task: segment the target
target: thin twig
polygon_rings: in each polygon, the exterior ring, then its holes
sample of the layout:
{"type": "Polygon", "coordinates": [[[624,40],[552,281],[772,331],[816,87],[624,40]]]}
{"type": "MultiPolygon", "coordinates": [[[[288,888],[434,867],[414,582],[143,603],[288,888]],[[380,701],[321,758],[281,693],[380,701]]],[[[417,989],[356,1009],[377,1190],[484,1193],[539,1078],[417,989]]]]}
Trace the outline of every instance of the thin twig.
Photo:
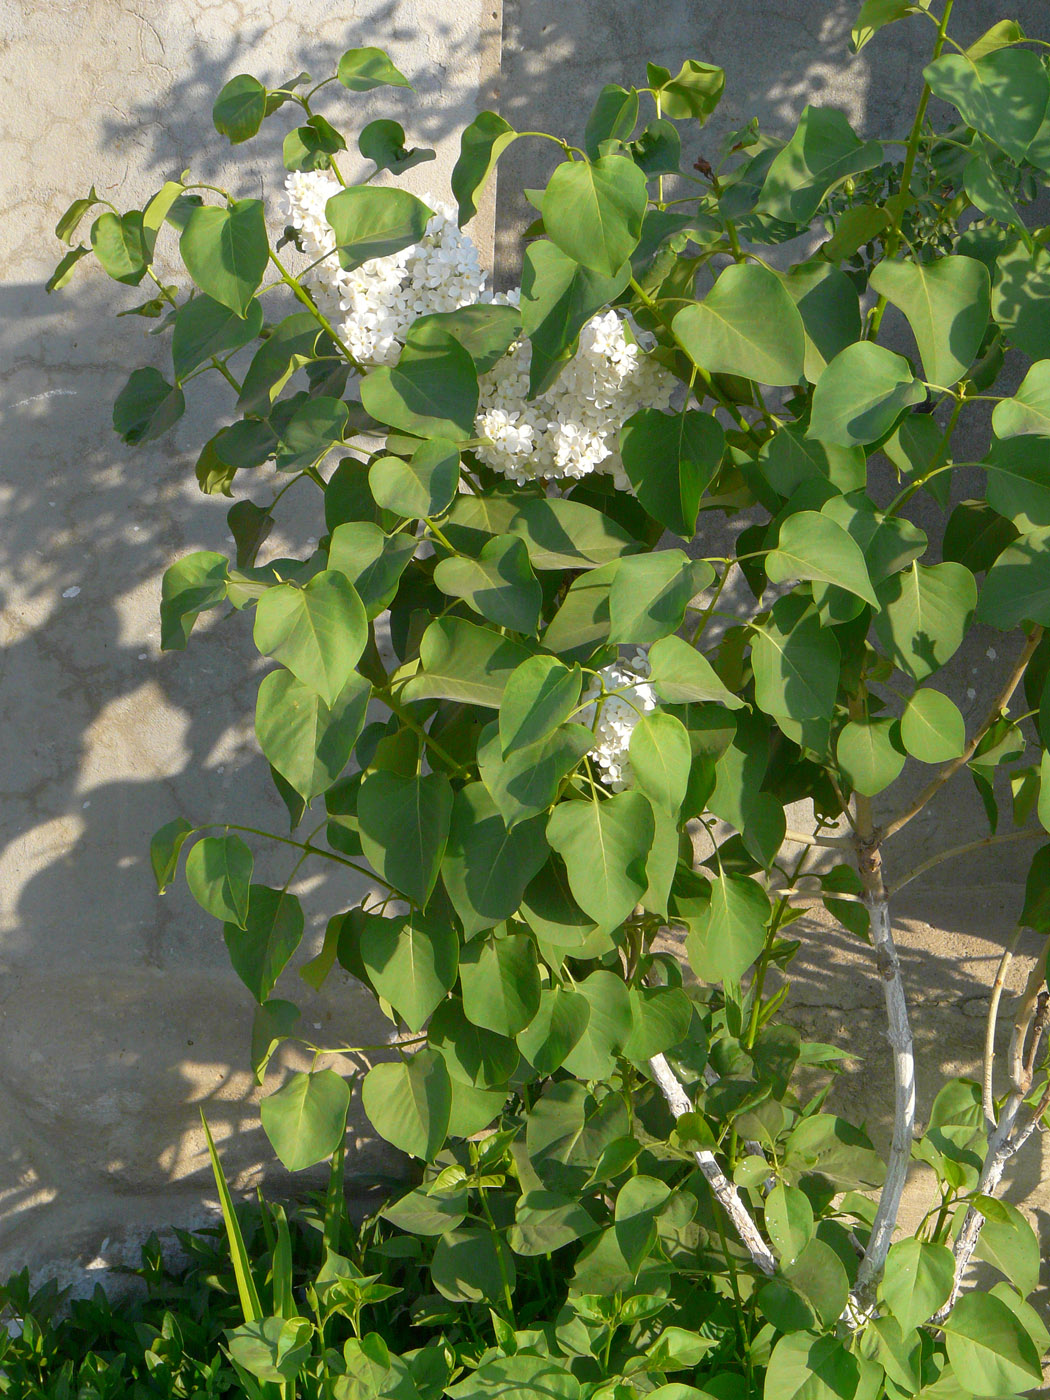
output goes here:
{"type": "Polygon", "coordinates": [[[1018,927],[1013,934],[1010,944],[1003,952],[992,987],[986,1027],[982,1087],[982,1103],[986,1132],[990,1138],[995,1126],[994,1087],[993,1077],[995,1053],[994,1044],[999,1008],[1006,978],[1022,930],[1018,927]]]}
{"type": "Polygon", "coordinates": [[[945,764],[904,811],[880,828],[878,835],[880,840],[885,840],[897,832],[918,814],[952,776],[969,762],[986,732],[1005,710],[1024,674],[1025,670],[1043,635],[1043,628],[1038,626],[1033,629],[1009,677],[993,702],[986,717],[959,757],[945,764]]]}
{"type": "MultiPolygon", "coordinates": [[[[1045,979],[1045,959],[1039,958],[1031,972],[1015,1018],[1010,1047],[1012,1088],[1003,1105],[998,1121],[989,1137],[987,1152],[975,1195],[993,1196],[1001,1181],[1006,1164],[1025,1142],[1050,1101],[1050,1084],[1032,1118],[1023,1130],[1015,1132],[1016,1120],[1031,1082],[1030,1074],[1026,1076],[1026,1042],[1035,1023],[1037,1037],[1041,1038],[1043,1027],[1036,1022],[1041,1012],[1045,1023],[1046,1005],[1040,990],[1045,979]]],[[[937,1326],[947,1318],[955,1304],[986,1218],[976,1206],[970,1205],[954,1244],[955,1274],[950,1297],[931,1320],[937,1326]]]]}
{"type": "Polygon", "coordinates": [[[1030,1089],[1037,1058],[1050,1015],[1050,997],[1046,991],[1039,991],[1036,1010],[1032,1024],[1030,1041],[1024,1060],[1024,1078],[1027,1088],[1030,1089]]]}
{"type": "Polygon", "coordinates": [[[833,848],[853,848],[855,844],[854,837],[847,835],[832,836],[819,833],[807,834],[790,828],[785,831],[785,842],[803,845],[833,848]]]}
{"type": "Polygon", "coordinates": [[[903,876],[890,887],[889,894],[894,895],[914,880],[942,862],[983,848],[1014,841],[1044,837],[1046,833],[1042,828],[1032,828],[1021,831],[998,834],[976,840],[942,851],[921,863],[903,876]]]}
{"type": "MultiPolygon", "coordinates": [[[[700,1169],[717,1199],[725,1210],[756,1267],[769,1277],[776,1272],[776,1260],[747,1209],[736,1187],[724,1174],[712,1152],[706,1149],[696,1149],[693,1154],[700,1169]]],[[[662,1053],[649,1059],[649,1068],[675,1119],[693,1111],[693,1104],[662,1053]]]]}
{"type": "Polygon", "coordinates": [[[1015,1141],[1015,1152],[1023,1147],[1028,1138],[1041,1121],[1050,1104],[1050,1080],[1048,1080],[1045,1090],[1025,1127],[1017,1135],[1015,1141]]]}
{"type": "Polygon", "coordinates": [[[1031,1074],[1026,1072],[1026,1046],[1039,1004],[1040,992],[1045,980],[1045,961],[1041,956],[1031,969],[1017,1013],[1011,1038],[1010,1056],[1011,1062],[1011,1086],[1014,1092],[1023,1096],[1031,1089],[1031,1074]]]}

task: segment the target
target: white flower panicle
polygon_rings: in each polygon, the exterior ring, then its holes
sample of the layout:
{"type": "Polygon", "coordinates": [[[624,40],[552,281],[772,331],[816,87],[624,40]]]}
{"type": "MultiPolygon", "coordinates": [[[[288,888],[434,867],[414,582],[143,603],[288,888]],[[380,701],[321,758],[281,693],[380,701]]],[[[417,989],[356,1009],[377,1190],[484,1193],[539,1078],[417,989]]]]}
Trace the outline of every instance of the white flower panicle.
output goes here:
{"type": "Polygon", "coordinates": [[[453,208],[424,196],[424,202],[435,211],[420,242],[397,253],[368,261],[350,272],[343,271],[334,256],[335,238],[325,216],[326,202],[342,188],[334,177],[324,172],[291,172],[286,181],[290,224],[299,232],[303,248],[312,260],[331,255],[314,270],[313,281],[337,329],[355,358],[364,365],[390,365],[398,359],[406,332],[416,318],[426,314],[451,311],[485,300],[485,276],[474,244],[457,226],[453,208]]]}
{"type": "MultiPolygon", "coordinates": [[[[477,434],[487,442],[476,450],[478,459],[513,482],[576,479],[596,470],[611,475],[617,488],[630,489],[617,446],[620,428],[638,408],[669,409],[676,382],[670,373],[644,352],[655,342],[647,333],[630,333],[625,319],[612,310],[593,317],[581,330],[578,349],[549,390],[530,402],[528,397],[531,344],[526,340],[516,342],[487,375],[481,376],[477,434]]],[[[420,243],[347,272],[337,265],[334,236],[325,216],[326,202],[343,187],[326,172],[291,172],[285,180],[290,220],[311,260],[326,258],[311,275],[318,300],[359,364],[370,366],[395,363],[409,327],[418,316],[480,303],[517,304],[521,293],[493,294],[487,289],[475,245],[457,226],[453,208],[424,197],[435,212],[420,243]]]]}
{"type": "Polygon", "coordinates": [[[537,479],[574,479],[595,471],[611,474],[618,489],[630,488],[618,450],[618,434],[625,420],[640,408],[669,409],[676,381],[670,373],[644,352],[653,340],[643,332],[630,339],[626,323],[614,310],[593,317],[581,330],[578,349],[552,386],[530,402],[527,398],[532,347],[528,341],[517,342],[488,374],[482,375],[477,430],[490,443],[476,448],[477,458],[519,485],[537,479]]]}
{"type": "Polygon", "coordinates": [[[650,672],[647,650],[639,649],[629,658],[622,658],[600,669],[590,682],[581,699],[593,702],[578,714],[580,722],[594,729],[597,742],[589,754],[601,771],[600,776],[613,791],[620,791],[630,786],[633,778],[629,757],[631,735],[640,718],[658,707],[657,695],[647,680],[650,672]],[[600,700],[603,685],[606,692],[621,691],[600,700]]]}

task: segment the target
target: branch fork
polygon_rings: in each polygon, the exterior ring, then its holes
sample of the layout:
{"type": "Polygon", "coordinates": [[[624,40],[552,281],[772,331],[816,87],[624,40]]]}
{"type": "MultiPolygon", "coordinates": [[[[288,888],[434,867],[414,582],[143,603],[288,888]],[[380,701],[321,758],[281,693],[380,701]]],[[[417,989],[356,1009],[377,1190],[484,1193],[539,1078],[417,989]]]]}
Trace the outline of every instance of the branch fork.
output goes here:
{"type": "MultiPolygon", "coordinates": [[[[996,1118],[993,1093],[994,1038],[1003,986],[1020,930],[1002,956],[992,991],[986,1033],[982,1102],[988,1136],[988,1149],[975,1194],[992,1197],[1000,1184],[1008,1161],[1023,1147],[1050,1107],[1050,1082],[1023,1127],[1018,1121],[1026,1096],[1030,1093],[1037,1058],[1050,1016],[1050,995],[1044,987],[1045,975],[1044,957],[1040,956],[1032,968],[1015,1017],[1009,1045],[1010,1090],[996,1118]]],[[[974,1204],[969,1206],[954,1244],[955,1271],[951,1295],[931,1320],[937,1326],[945,1321],[957,1301],[986,1217],[974,1204]]]]}

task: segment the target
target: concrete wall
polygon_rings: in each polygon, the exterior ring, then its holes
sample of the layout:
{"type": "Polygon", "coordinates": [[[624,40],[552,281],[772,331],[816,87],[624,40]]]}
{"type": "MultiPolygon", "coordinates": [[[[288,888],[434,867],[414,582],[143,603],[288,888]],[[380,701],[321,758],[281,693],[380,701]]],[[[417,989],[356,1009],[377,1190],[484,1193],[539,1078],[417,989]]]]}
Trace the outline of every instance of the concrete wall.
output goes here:
{"type": "MultiPolygon", "coordinates": [[[[0,155],[8,216],[0,227],[0,1106],[0,1275],[27,1260],[36,1268],[113,1260],[157,1224],[198,1220],[210,1183],[197,1118],[202,1105],[242,1186],[265,1171],[281,1184],[257,1125],[256,1094],[246,1066],[251,1007],[215,929],[178,886],[157,903],[145,848],[151,831],[178,813],[202,819],[215,810],[278,831],[284,818],[252,738],[253,652],[242,621],[204,626],[185,655],[160,655],[157,604],[162,569],[189,549],[226,546],[225,503],[198,495],[190,471],[203,420],[220,422],[221,395],[202,392],[170,440],[135,452],[121,446],[108,424],[112,401],[130,369],[156,353],[147,322],[111,316],[135,298],[93,270],[50,299],[42,286],[60,250],[51,233],[59,212],[91,183],[128,206],[186,167],[251,191],[281,177],[276,129],[229,160],[230,147],[210,129],[211,97],[237,71],[276,81],[304,67],[320,73],[350,44],[381,43],[417,85],[417,95],[333,96],[333,111],[400,119],[415,142],[436,146],[439,161],[414,172],[414,187],[444,197],[461,126],[481,107],[497,105],[512,123],[578,134],[603,82],[643,82],[646,58],[674,68],[687,56],[722,63],[729,79],[722,111],[688,148],[695,157],[757,110],[764,124],[788,132],[806,100],[838,104],[866,135],[897,136],[907,127],[932,26],[918,20],[896,26],[853,61],[847,51],[854,0],[742,0],[718,7],[695,0],[503,0],[410,0],[216,0],[159,0],[144,13],[129,0],[0,0],[0,155]]],[[[915,883],[900,904],[906,968],[917,993],[916,1022],[924,1103],[943,1074],[975,1067],[984,994],[1015,909],[1025,851],[1009,847],[915,883]]],[[[837,1098],[883,1132],[889,1107],[879,988],[863,953],[837,930],[810,923],[793,1000],[799,1020],[820,1037],[855,1046],[860,1029],[867,1057],[844,1075],[837,1098]]],[[[500,276],[513,282],[526,210],[519,191],[544,179],[547,149],[521,141],[502,160],[497,218],[500,276]]],[[[910,855],[953,844],[978,827],[977,805],[966,795],[910,827],[910,855]]],[[[288,975],[289,990],[317,1026],[377,1036],[339,986],[308,1003],[288,975]]],[[[980,639],[953,664],[953,693],[972,711],[991,690],[993,677],[980,639]]],[[[360,893],[344,880],[315,878],[301,887],[315,941],[327,915],[360,893]]],[[[959,30],[974,35],[998,17],[998,3],[957,5],[959,30]]],[[[1010,1190],[1022,1199],[1041,1178],[1034,1144],[1014,1169],[1010,1190]]],[[[354,1169],[368,1172],[384,1165],[359,1121],[354,1169]]],[[[1027,0],[1013,10],[1033,33],[1046,32],[1042,0],[1027,0]]],[[[300,546],[316,525],[306,511],[287,541],[300,546]]],[[[284,879],[288,861],[266,856],[261,877],[284,879]]],[[[482,246],[491,239],[492,205],[477,219],[482,246]]]]}
{"type": "MultiPolygon", "coordinates": [[[[159,580],[166,565],[194,548],[226,548],[225,500],[201,497],[191,476],[205,421],[220,423],[222,396],[203,380],[179,429],[159,446],[125,449],[110,427],[111,404],[131,368],[161,358],[148,321],[112,315],[146,296],[112,283],[95,267],[49,298],[42,287],[62,249],[52,234],[59,213],[91,185],[128,208],[184,169],[255,193],[262,178],[275,199],[283,177],[278,125],[236,153],[210,126],[211,103],[222,82],[244,70],[275,84],[304,68],[323,75],[350,45],[382,44],[416,85],[416,96],[389,89],[362,97],[329,87],[326,111],[352,131],[378,115],[401,119],[414,144],[435,146],[439,159],[415,172],[415,187],[445,198],[462,126],[489,105],[499,37],[498,0],[363,0],[349,4],[323,0],[162,0],[145,8],[128,0],[18,0],[0,5],[0,157],[6,213],[0,231],[0,792],[0,1276],[21,1265],[120,1257],[121,1244],[166,1221],[196,1220],[210,1183],[198,1112],[202,1105],[242,1186],[273,1156],[257,1127],[256,1092],[247,1066],[252,1000],[233,973],[218,929],[179,886],[158,902],[148,863],[149,833],[177,814],[223,815],[278,832],[288,825],[253,740],[255,650],[243,618],[206,628],[184,656],[159,653],[159,580]]],[[[344,1040],[386,1038],[379,1018],[347,1006],[338,989],[302,1003],[305,1020],[344,1040]]],[[[331,914],[364,893],[344,880],[313,876],[300,887],[311,923],[303,957],[331,914]]],[[[283,883],[292,862],[260,851],[261,877],[283,883]]],[[[383,1164],[363,1131],[353,1169],[366,1172],[383,1164]]],[[[300,547],[318,520],[304,495],[302,521],[287,542],[300,547]]],[[[491,208],[479,216],[479,241],[491,243],[491,208]]]]}

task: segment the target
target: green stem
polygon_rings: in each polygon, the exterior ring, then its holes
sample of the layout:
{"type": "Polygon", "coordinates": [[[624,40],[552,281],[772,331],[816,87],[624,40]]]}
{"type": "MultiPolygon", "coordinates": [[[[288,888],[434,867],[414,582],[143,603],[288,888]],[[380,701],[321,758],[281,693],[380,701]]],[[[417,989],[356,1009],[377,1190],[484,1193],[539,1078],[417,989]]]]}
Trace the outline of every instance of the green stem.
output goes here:
{"type": "Polygon", "coordinates": [[[366,867],[346,858],[306,843],[293,840],[268,831],[244,825],[227,822],[212,822],[203,824],[197,829],[204,830],[216,827],[231,831],[237,831],[267,839],[302,850],[308,854],[315,855],[351,868],[395,894],[395,888],[366,867]]]}
{"type": "MultiPolygon", "coordinates": [[[[902,204],[909,192],[922,133],[922,128],[930,98],[932,94],[929,85],[924,83],[919,103],[908,140],[899,194],[902,204]]],[[[932,61],[936,61],[940,56],[947,38],[947,26],[952,11],[954,0],[945,0],[945,7],[938,26],[932,61]]],[[[885,259],[889,260],[894,256],[900,241],[900,223],[903,217],[903,208],[901,206],[885,241],[885,259]]],[[[867,339],[876,340],[887,302],[885,295],[880,295],[872,310],[867,339]]]]}
{"type": "Polygon", "coordinates": [[[694,648],[713,614],[732,568],[732,561],[727,561],[726,566],[719,580],[713,596],[708,604],[702,611],[697,626],[689,639],[694,648]]]}
{"type": "Polygon", "coordinates": [[[743,1324],[743,1305],[740,1292],[738,1274],[735,1263],[729,1250],[720,1211],[716,1208],[714,1214],[724,1259],[726,1263],[735,1304],[734,1311],[734,1319],[742,1352],[748,1359],[748,1364],[750,1367],[750,1354],[748,1341],[743,1324]]]}
{"type": "Polygon", "coordinates": [[[291,275],[278,258],[275,252],[271,249],[269,255],[283,282],[293,293],[297,300],[306,307],[338,347],[350,365],[359,373],[363,371],[346,344],[334,328],[329,320],[318,307],[313,299],[296,278],[291,275]]]}
{"type": "MultiPolygon", "coordinates": [[[[504,1303],[506,1310],[506,1320],[512,1328],[516,1328],[516,1323],[512,1291],[503,1251],[503,1237],[497,1228],[488,1203],[486,1187],[479,1186],[478,1191],[481,1207],[492,1232],[502,1284],[504,1303]]],[[[477,1153],[472,1151],[473,1165],[477,1166],[477,1153]]]]}
{"type": "MultiPolygon", "coordinates": [[[[241,386],[227,369],[226,365],[215,356],[210,356],[210,365],[219,371],[239,396],[241,392],[241,386]]],[[[151,265],[147,267],[147,273],[158,289],[163,297],[172,307],[177,309],[178,303],[168,290],[157,277],[151,265]]]]}
{"type": "Polygon", "coordinates": [[[803,849],[791,875],[789,885],[779,900],[771,921],[756,970],[752,991],[753,1000],[745,1047],[749,1052],[755,1043],[760,1023],[763,987],[773,947],[780,924],[789,907],[789,896],[797,882],[806,861],[815,847],[806,845],[803,849]]]}
{"type": "Polygon", "coordinates": [[[437,525],[429,518],[424,517],[424,522],[426,526],[443,547],[453,556],[458,556],[458,552],[437,525]]]}
{"type": "Polygon", "coordinates": [[[422,739],[427,747],[456,773],[465,772],[464,768],[434,737],[429,734],[421,724],[397,702],[389,692],[377,691],[377,696],[402,722],[422,739]]]}

